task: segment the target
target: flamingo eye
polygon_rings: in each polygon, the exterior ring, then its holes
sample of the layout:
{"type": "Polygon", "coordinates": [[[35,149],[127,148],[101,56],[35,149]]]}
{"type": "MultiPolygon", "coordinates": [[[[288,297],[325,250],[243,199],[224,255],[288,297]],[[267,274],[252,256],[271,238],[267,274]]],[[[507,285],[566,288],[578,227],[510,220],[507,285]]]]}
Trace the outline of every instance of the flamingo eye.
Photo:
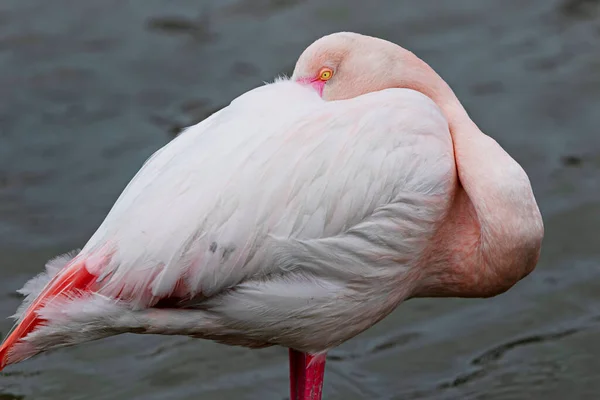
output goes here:
{"type": "Polygon", "coordinates": [[[319,80],[324,81],[326,81],[332,78],[333,74],[333,72],[331,69],[327,68],[324,68],[320,71],[319,76],[319,80]]]}

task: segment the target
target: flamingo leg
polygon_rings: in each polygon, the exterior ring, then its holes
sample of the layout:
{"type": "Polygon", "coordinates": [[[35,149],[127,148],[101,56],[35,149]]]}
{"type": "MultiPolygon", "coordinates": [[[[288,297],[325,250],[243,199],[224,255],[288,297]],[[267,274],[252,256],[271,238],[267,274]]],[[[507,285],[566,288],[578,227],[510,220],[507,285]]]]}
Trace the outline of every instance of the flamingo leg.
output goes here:
{"type": "Polygon", "coordinates": [[[314,356],[291,349],[289,350],[290,372],[290,400],[321,400],[324,377],[325,365],[325,355],[314,356]]]}

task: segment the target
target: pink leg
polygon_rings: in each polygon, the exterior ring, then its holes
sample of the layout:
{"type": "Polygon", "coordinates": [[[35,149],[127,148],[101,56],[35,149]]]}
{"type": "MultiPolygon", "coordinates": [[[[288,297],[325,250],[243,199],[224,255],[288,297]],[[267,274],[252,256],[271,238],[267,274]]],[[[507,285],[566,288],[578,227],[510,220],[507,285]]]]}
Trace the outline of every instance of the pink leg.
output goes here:
{"type": "Polygon", "coordinates": [[[291,390],[290,400],[321,400],[322,391],[325,367],[325,356],[314,356],[291,349],[289,350],[290,372],[290,392],[291,390]]]}

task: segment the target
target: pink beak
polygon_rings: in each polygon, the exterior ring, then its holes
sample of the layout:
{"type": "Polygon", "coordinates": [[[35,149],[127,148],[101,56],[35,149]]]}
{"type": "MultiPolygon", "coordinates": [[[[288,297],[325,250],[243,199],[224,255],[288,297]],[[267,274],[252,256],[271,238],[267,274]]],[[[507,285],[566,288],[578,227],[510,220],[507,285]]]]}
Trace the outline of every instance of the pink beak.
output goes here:
{"type": "Polygon", "coordinates": [[[325,356],[314,356],[291,349],[289,350],[290,372],[290,400],[321,400],[324,377],[325,365],[325,356]]]}
{"type": "Polygon", "coordinates": [[[326,81],[321,80],[317,78],[300,78],[296,80],[297,82],[303,85],[309,86],[316,90],[318,94],[322,97],[324,88],[326,81]]]}

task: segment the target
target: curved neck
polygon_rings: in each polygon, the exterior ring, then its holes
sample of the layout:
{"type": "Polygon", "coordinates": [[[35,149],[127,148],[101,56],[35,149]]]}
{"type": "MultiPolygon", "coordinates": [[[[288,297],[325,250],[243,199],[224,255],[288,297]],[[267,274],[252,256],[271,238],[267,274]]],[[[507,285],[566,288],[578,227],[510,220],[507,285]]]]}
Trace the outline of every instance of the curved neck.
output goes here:
{"type": "Polygon", "coordinates": [[[449,86],[431,67],[408,51],[403,58],[402,64],[406,69],[400,74],[403,78],[399,86],[419,91],[432,99],[446,116],[453,141],[459,183],[452,206],[433,240],[431,249],[419,267],[427,269],[427,274],[414,296],[440,296],[485,297],[503,292],[529,273],[537,263],[543,234],[543,223],[527,175],[516,161],[509,156],[494,140],[480,131],[449,86]]]}
{"type": "Polygon", "coordinates": [[[460,139],[470,128],[474,128],[481,133],[470,118],[465,109],[449,85],[425,62],[408,50],[403,49],[401,60],[402,71],[397,75],[401,77],[396,86],[408,88],[421,92],[430,98],[440,107],[447,119],[453,139],[460,139]]]}

